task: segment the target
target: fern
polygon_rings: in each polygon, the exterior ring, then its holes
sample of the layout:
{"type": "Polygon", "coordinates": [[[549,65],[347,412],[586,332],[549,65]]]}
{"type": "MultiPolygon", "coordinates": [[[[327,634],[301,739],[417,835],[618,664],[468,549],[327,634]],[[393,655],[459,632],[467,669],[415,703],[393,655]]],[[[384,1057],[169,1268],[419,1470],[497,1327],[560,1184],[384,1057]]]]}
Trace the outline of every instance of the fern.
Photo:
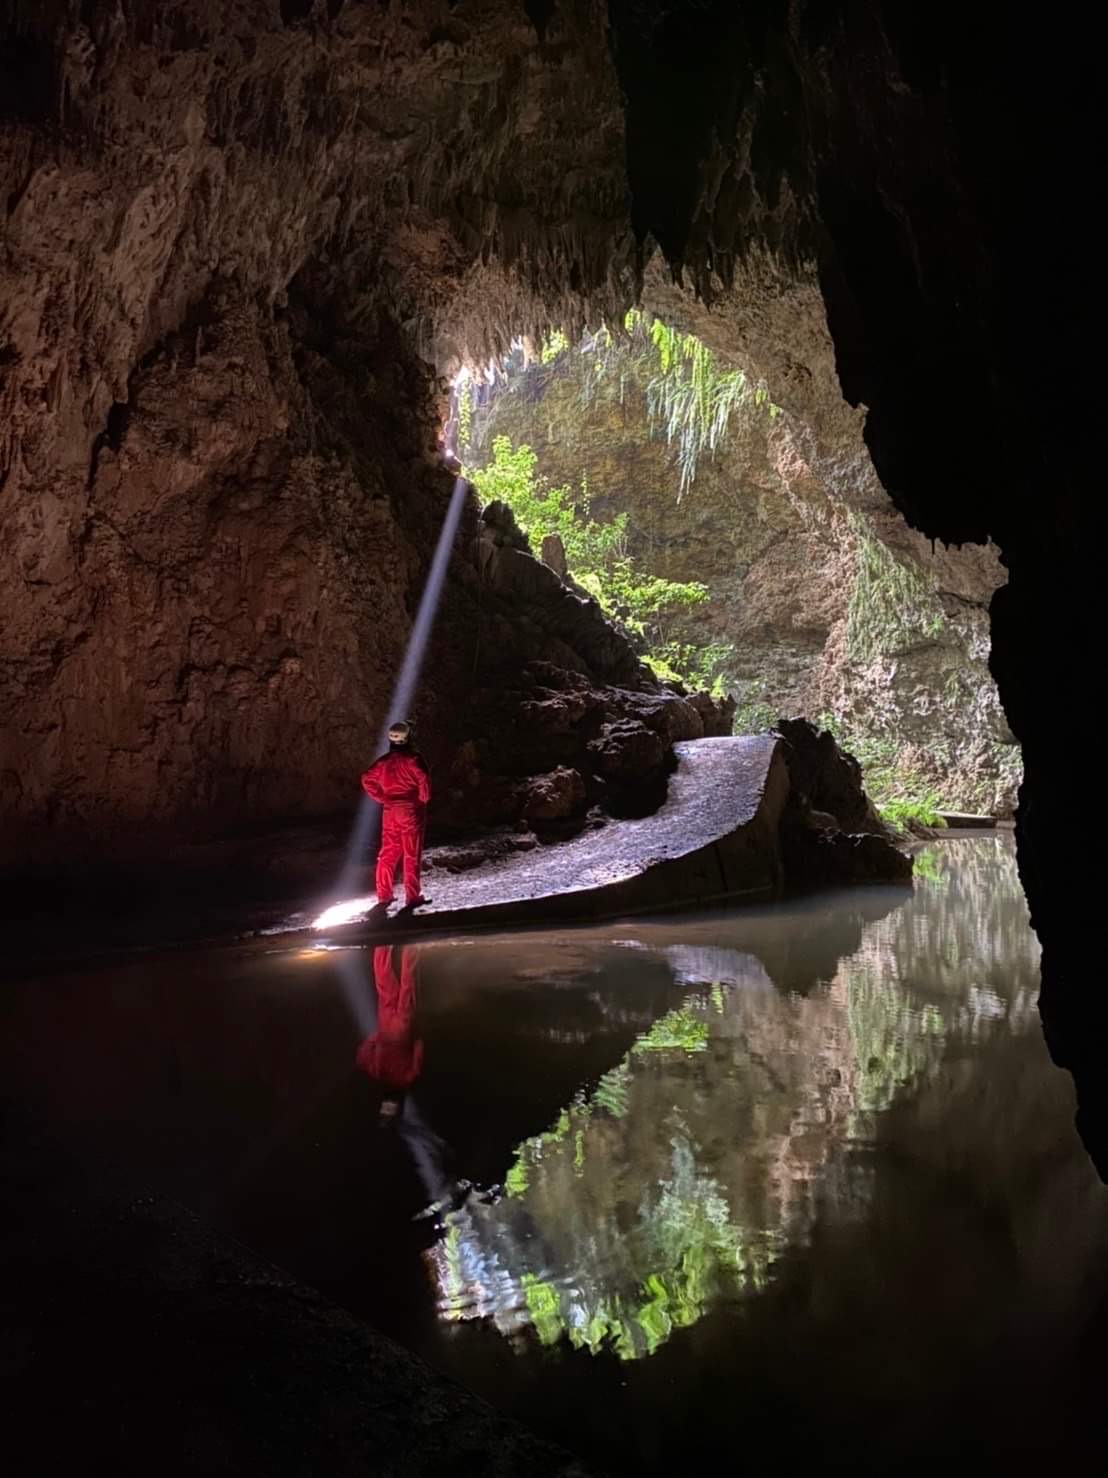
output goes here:
{"type": "Polygon", "coordinates": [[[591,371],[584,384],[582,398],[586,406],[618,374],[620,404],[624,400],[629,377],[642,382],[651,434],[664,438],[671,445],[679,475],[678,501],[690,489],[702,458],[716,454],[726,439],[734,414],[742,408],[764,410],[772,420],[780,413],[763,382],[752,383],[742,370],[721,368],[711,350],[697,336],[685,333],[656,318],[648,319],[635,308],[623,317],[623,339],[617,339],[607,327],[587,337],[583,345],[591,355],[591,371]]]}

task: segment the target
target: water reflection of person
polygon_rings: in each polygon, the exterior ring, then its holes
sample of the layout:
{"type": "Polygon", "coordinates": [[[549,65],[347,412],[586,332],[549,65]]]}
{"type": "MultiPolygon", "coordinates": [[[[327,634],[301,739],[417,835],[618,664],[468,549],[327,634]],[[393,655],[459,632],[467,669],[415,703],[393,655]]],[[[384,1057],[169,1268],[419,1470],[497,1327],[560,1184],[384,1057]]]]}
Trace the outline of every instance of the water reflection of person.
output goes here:
{"type": "Polygon", "coordinates": [[[376,1019],[373,1030],[364,1038],[356,1053],[357,1068],[383,1087],[384,1093],[381,1108],[381,1119],[392,1119],[399,1111],[404,1097],[421,1074],[424,1047],[415,1030],[417,950],[400,945],[376,947],[373,952],[373,970],[376,1001],[376,1019]]]}
{"type": "Polygon", "coordinates": [[[372,1026],[356,1053],[356,1066],[384,1090],[379,1116],[382,1126],[395,1126],[413,1161],[429,1201],[424,1215],[433,1215],[457,1203],[464,1190],[450,1173],[451,1154],[448,1145],[427,1123],[412,1092],[423,1068],[423,1044],[416,1032],[417,971],[419,950],[411,946],[393,945],[373,949],[375,1011],[372,1026]]]}

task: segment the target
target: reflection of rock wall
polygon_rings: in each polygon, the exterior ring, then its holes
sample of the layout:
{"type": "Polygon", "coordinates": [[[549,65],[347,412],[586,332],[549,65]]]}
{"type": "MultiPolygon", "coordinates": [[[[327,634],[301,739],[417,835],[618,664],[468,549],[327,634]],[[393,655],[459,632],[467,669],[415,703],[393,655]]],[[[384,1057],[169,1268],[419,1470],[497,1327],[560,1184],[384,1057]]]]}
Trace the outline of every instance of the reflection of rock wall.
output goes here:
{"type": "MultiPolygon", "coordinates": [[[[593,511],[600,517],[628,511],[632,552],[644,568],[674,580],[703,580],[711,593],[707,604],[671,618],[670,638],[699,648],[722,647],[720,672],[739,700],[739,723],[756,721],[765,713],[833,713],[851,729],[875,731],[891,740],[908,768],[940,787],[949,805],[1011,813],[1020,766],[988,666],[988,601],[1005,577],[994,548],[935,546],[908,528],[878,484],[862,440],[863,416],[847,411],[815,429],[792,413],[772,417],[753,401],[735,412],[717,455],[701,457],[695,480],[681,498],[674,450],[650,430],[646,394],[649,361],[619,349],[604,351],[605,369],[598,375],[599,352],[563,351],[548,363],[515,368],[476,405],[472,459],[479,466],[496,434],[535,447],[540,472],[555,486],[578,488],[586,474],[593,511]]],[[[818,306],[811,305],[808,334],[826,333],[818,306]]],[[[819,356],[832,390],[836,387],[829,352],[819,356]]],[[[684,317],[689,305],[665,302],[684,317]]]]}
{"type": "Polygon", "coordinates": [[[736,950],[681,946],[665,951],[676,976],[694,984],[683,1006],[659,1018],[589,1095],[577,1098],[548,1131],[521,1145],[498,1203],[462,1208],[431,1255],[444,1319],[491,1318],[505,1334],[531,1327],[544,1344],[560,1340],[633,1358],[655,1351],[674,1329],[695,1322],[713,1303],[755,1293],[765,1285],[782,1250],[803,1242],[820,1205],[853,1217],[867,1182],[831,1172],[851,1142],[872,1140],[884,1112],[939,1071],[948,1037],[971,1041],[1031,1027],[1037,955],[1008,842],[998,838],[964,852],[956,842],[935,847],[914,898],[865,927],[860,946],[842,960],[831,982],[799,995],[790,968],[773,982],[757,958],[736,950]]]}

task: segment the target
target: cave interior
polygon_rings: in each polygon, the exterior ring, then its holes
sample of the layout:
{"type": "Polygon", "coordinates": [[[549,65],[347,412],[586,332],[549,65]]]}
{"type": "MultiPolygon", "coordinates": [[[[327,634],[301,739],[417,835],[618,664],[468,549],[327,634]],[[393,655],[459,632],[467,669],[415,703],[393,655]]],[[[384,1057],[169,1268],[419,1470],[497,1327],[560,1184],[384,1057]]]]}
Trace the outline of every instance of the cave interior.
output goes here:
{"type": "MultiPolygon", "coordinates": [[[[63,899],[97,898],[158,866],[176,891],[194,887],[182,858],[221,837],[350,817],[352,783],[380,726],[454,481],[440,444],[457,370],[643,311],[698,337],[720,362],[767,386],[789,432],[790,477],[808,480],[825,506],[854,501],[890,521],[915,558],[934,561],[952,601],[979,605],[1004,743],[1018,743],[1024,773],[1014,808],[1020,873],[1043,954],[1040,1014],[1053,1062],[1074,1075],[1079,1132],[1106,1175],[1105,1010],[1092,947],[1103,886],[1070,785],[1102,626],[1093,441],[1099,339],[1089,329],[1088,242],[1094,238],[1096,62],[1077,11],[1015,13],[1009,6],[782,0],[535,0],[296,0],[0,1],[0,161],[6,207],[0,273],[0,515],[4,601],[0,763],[7,914],[50,913],[43,880],[63,899]]],[[[477,775],[444,825],[513,820],[504,785],[550,764],[515,748],[518,716],[560,641],[577,686],[652,695],[658,680],[599,618],[554,631],[543,592],[489,590],[483,582],[481,510],[468,498],[413,715],[433,766],[477,775]]]]}

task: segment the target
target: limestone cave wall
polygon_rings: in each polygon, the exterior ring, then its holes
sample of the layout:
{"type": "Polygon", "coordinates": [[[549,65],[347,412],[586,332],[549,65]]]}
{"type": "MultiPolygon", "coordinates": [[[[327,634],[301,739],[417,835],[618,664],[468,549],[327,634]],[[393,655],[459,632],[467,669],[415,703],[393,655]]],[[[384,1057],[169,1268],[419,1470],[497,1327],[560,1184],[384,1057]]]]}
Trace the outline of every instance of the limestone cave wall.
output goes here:
{"type": "MultiPolygon", "coordinates": [[[[91,837],[141,847],[152,834],[348,808],[380,726],[452,482],[436,461],[440,389],[424,356],[457,340],[495,345],[502,321],[535,316],[534,283],[569,313],[631,290],[618,97],[606,51],[585,45],[601,22],[595,7],[565,16],[543,44],[515,7],[476,6],[462,23],[448,6],[161,5],[4,6],[0,157],[6,207],[0,274],[0,510],[4,603],[0,700],[0,771],[6,860],[91,837]]],[[[449,757],[472,733],[466,721],[483,689],[534,656],[598,681],[651,688],[649,675],[587,614],[552,654],[550,620],[514,601],[516,621],[497,619],[497,590],[482,589],[476,508],[469,506],[418,714],[433,759],[449,757]]]]}

